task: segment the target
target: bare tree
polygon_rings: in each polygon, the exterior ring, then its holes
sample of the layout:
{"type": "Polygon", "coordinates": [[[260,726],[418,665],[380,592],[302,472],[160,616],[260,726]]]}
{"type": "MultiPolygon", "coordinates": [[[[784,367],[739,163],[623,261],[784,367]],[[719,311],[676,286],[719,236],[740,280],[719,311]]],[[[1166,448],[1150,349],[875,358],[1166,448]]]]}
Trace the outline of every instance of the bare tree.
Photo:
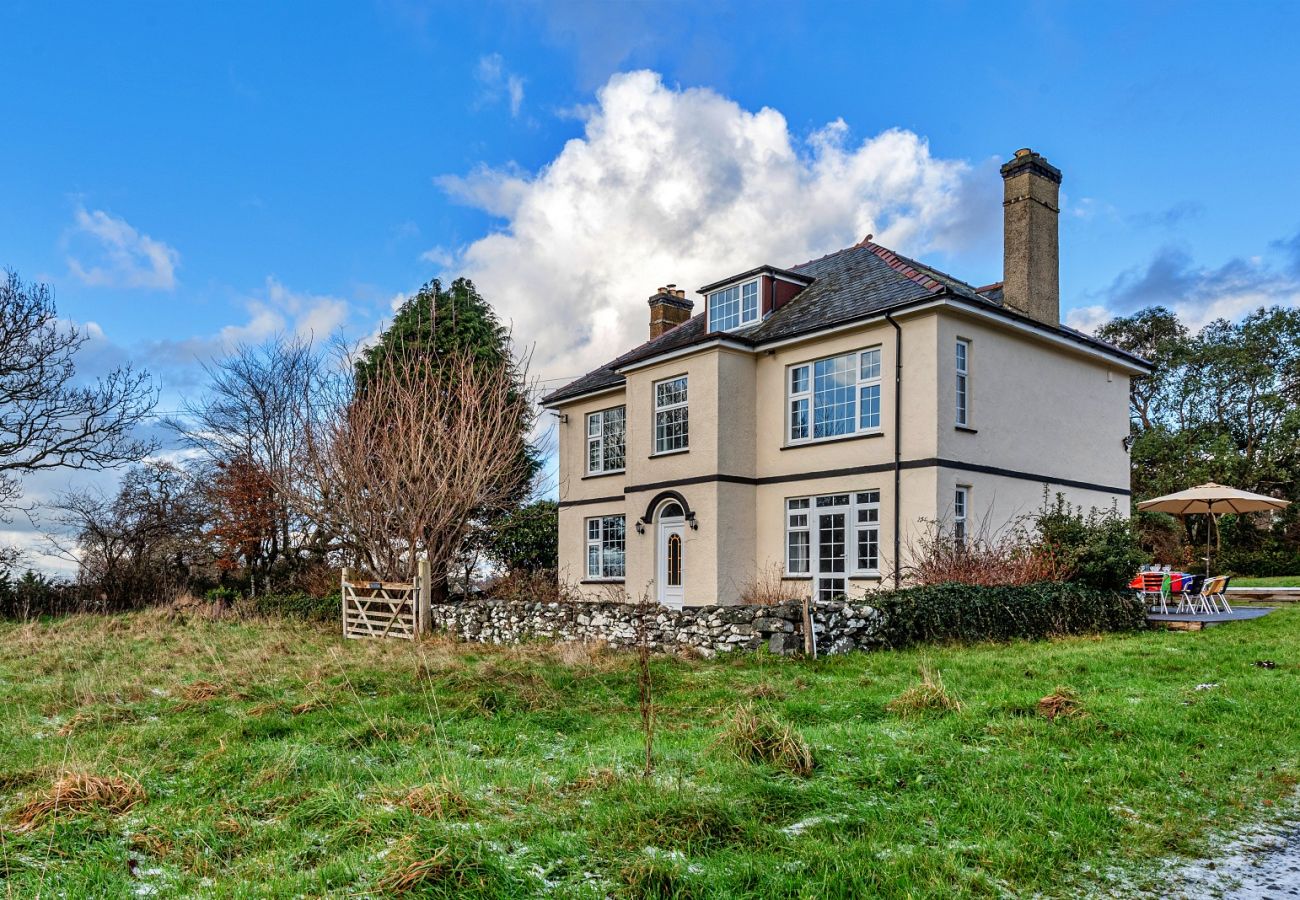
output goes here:
{"type": "Polygon", "coordinates": [[[64,493],[49,505],[63,531],[74,536],[75,546],[67,547],[60,535],[49,535],[50,543],[67,558],[77,561],[79,582],[99,599],[95,607],[112,610],[169,599],[207,560],[202,531],[204,504],[201,490],[184,470],[165,462],[152,462],[129,469],[114,496],[92,488],[64,493]]]}
{"type": "Polygon", "coordinates": [[[59,321],[51,291],[44,284],[24,284],[12,270],[0,284],[0,516],[18,506],[22,476],[42,470],[114,468],[144,458],[156,445],[135,435],[136,428],[146,420],[156,404],[157,394],[147,373],[123,366],[90,384],[78,382],[74,358],[89,336],[59,321]]]}
{"type": "MultiPolygon", "coordinates": [[[[165,421],[190,447],[201,451],[213,467],[213,486],[231,488],[232,472],[243,486],[260,481],[268,485],[268,496],[259,504],[257,517],[244,517],[243,526],[257,524],[257,534],[245,529],[240,543],[255,543],[259,551],[248,558],[252,576],[265,578],[281,559],[296,563],[302,555],[322,557],[328,546],[328,536],[312,528],[310,520],[302,516],[293,499],[308,491],[294,480],[303,470],[301,462],[307,447],[307,425],[303,415],[305,397],[313,396],[324,376],[322,356],[308,340],[277,337],[259,346],[239,345],[229,355],[204,366],[210,385],[199,401],[186,403],[183,415],[165,421]]],[[[226,518],[238,517],[239,509],[223,509],[226,518]]]]}
{"type": "Polygon", "coordinates": [[[517,450],[519,422],[532,414],[527,391],[519,389],[527,365],[485,365],[466,355],[449,354],[438,357],[398,356],[387,357],[361,390],[351,378],[340,377],[306,409],[307,469],[296,482],[314,485],[317,490],[300,498],[321,529],[334,531],[357,562],[381,579],[399,579],[410,575],[421,553],[429,558],[434,597],[446,597],[447,577],[475,515],[511,504],[532,472],[517,450]]]}

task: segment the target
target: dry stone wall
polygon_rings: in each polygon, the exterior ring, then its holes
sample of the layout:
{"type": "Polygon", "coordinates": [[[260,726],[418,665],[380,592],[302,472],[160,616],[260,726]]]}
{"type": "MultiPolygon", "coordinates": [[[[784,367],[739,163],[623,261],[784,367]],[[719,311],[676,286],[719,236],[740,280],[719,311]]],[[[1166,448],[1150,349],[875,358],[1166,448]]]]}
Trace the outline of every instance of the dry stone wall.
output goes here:
{"type": "MultiPolygon", "coordinates": [[[[604,641],[619,648],[637,645],[639,608],[631,604],[607,602],[546,602],[473,600],[459,603],[435,604],[431,609],[431,629],[466,641],[505,644],[537,639],[604,641]]],[[[801,652],[804,646],[802,612],[797,602],[770,606],[705,606],[676,610],[655,606],[645,616],[646,640],[652,649],[668,651],[689,648],[707,656],[739,650],[767,649],[782,654],[801,652]]],[[[819,655],[880,648],[881,613],[867,603],[832,602],[817,604],[813,614],[813,624],[819,655]]]]}

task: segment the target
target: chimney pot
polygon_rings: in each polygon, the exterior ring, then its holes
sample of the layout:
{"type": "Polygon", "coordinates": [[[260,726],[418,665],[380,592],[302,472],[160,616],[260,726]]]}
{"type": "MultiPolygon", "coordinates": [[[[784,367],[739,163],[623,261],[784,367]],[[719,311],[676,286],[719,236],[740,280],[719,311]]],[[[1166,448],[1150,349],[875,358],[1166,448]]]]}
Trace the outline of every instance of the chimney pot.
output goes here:
{"type": "Polygon", "coordinates": [[[692,301],[685,299],[685,291],[676,289],[675,284],[670,283],[662,287],[649,299],[650,313],[650,339],[655,339],[690,318],[693,307],[692,301]]]}
{"type": "Polygon", "coordinates": [[[1007,306],[1054,327],[1060,325],[1059,248],[1059,189],[1062,173],[1041,155],[1023,147],[1000,169],[1004,180],[1004,273],[1003,302],[1007,306]]]}

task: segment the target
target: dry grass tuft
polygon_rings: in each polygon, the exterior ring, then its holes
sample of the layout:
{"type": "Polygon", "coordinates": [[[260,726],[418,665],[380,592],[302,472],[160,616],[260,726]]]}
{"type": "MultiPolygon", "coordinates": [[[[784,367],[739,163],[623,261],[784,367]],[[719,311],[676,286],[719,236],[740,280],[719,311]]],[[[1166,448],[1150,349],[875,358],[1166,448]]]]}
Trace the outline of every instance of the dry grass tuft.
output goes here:
{"type": "Polygon", "coordinates": [[[749,703],[735,709],[726,727],[715,742],[715,746],[721,746],[743,761],[753,763],[767,763],[804,778],[812,774],[815,764],[812,749],[796,730],[780,721],[772,713],[756,711],[749,703]]]}
{"type": "Polygon", "coordinates": [[[86,812],[98,810],[119,815],[146,799],[144,790],[136,780],[117,777],[104,777],[72,772],[55,781],[45,795],[36,798],[13,812],[12,816],[19,830],[27,830],[38,826],[51,817],[63,812],[86,812]]]}
{"type": "Polygon", "coordinates": [[[377,886],[382,894],[406,894],[418,888],[447,880],[453,869],[450,857],[450,847],[445,846],[437,848],[428,858],[408,863],[391,871],[380,880],[377,886]]]}
{"type": "Polygon", "coordinates": [[[904,718],[921,715],[936,714],[941,715],[953,712],[959,712],[962,708],[961,702],[948,691],[939,672],[923,665],[921,669],[921,681],[886,704],[886,709],[904,718]]]}
{"type": "Polygon", "coordinates": [[[294,715],[301,715],[319,709],[323,708],[328,704],[322,699],[314,697],[292,707],[289,711],[294,715]]]}
{"type": "Polygon", "coordinates": [[[753,578],[741,587],[740,603],[751,605],[777,605],[789,602],[802,602],[807,592],[802,582],[787,581],[784,576],[783,567],[779,562],[757,571],[753,578]]]}
{"type": "Polygon", "coordinates": [[[400,804],[415,814],[420,816],[442,820],[452,819],[461,820],[468,818],[475,810],[475,804],[453,783],[444,777],[440,784],[419,786],[411,790],[400,800],[400,804]]]}
{"type": "Polygon", "coordinates": [[[205,680],[198,680],[182,687],[179,694],[182,699],[182,707],[194,704],[208,702],[218,699],[243,700],[248,698],[247,694],[242,691],[233,689],[205,680]]]}
{"type": "Polygon", "coordinates": [[[111,724],[135,721],[138,717],[134,711],[124,708],[114,708],[107,711],[99,712],[86,711],[77,713],[67,720],[55,733],[60,737],[69,737],[86,728],[107,724],[111,724]]]}
{"type": "Polygon", "coordinates": [[[784,693],[768,682],[762,682],[747,689],[745,693],[750,699],[757,700],[779,700],[784,698],[784,693]]]}
{"type": "Polygon", "coordinates": [[[1053,722],[1058,717],[1069,718],[1085,714],[1082,706],[1075,692],[1066,687],[1057,687],[1054,692],[1040,699],[1037,705],[1037,714],[1053,722]]]}
{"type": "Polygon", "coordinates": [[[614,660],[608,644],[603,641],[565,641],[554,644],[555,658],[566,667],[604,668],[610,665],[614,660]]]}
{"type": "Polygon", "coordinates": [[[128,840],[128,846],[134,852],[144,854],[160,860],[168,857],[174,850],[174,842],[154,828],[145,831],[131,834],[128,840]]]}
{"type": "Polygon", "coordinates": [[[564,786],[563,790],[567,792],[584,793],[588,791],[608,790],[616,786],[621,781],[618,773],[609,768],[591,769],[584,775],[576,779],[564,786]]]}
{"type": "Polygon", "coordinates": [[[184,686],[181,690],[181,695],[186,701],[197,702],[212,700],[223,696],[224,690],[218,685],[209,681],[200,680],[184,686]]]}

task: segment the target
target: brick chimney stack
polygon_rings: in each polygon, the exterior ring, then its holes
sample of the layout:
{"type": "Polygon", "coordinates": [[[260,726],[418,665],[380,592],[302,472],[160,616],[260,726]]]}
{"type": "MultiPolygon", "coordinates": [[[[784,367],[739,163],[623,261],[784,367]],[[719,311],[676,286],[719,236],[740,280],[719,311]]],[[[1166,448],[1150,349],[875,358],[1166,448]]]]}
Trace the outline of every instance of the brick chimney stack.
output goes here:
{"type": "Polygon", "coordinates": [[[650,314],[650,338],[655,339],[675,327],[685,322],[692,316],[693,302],[685,298],[685,291],[677,288],[674,283],[661,288],[649,298],[650,314]]]}
{"type": "Polygon", "coordinates": [[[1006,306],[1052,326],[1060,325],[1059,248],[1059,189],[1062,173],[1039,154],[1025,148],[1016,151],[1014,157],[1000,168],[1004,183],[1004,270],[1003,301],[1006,306]]]}

